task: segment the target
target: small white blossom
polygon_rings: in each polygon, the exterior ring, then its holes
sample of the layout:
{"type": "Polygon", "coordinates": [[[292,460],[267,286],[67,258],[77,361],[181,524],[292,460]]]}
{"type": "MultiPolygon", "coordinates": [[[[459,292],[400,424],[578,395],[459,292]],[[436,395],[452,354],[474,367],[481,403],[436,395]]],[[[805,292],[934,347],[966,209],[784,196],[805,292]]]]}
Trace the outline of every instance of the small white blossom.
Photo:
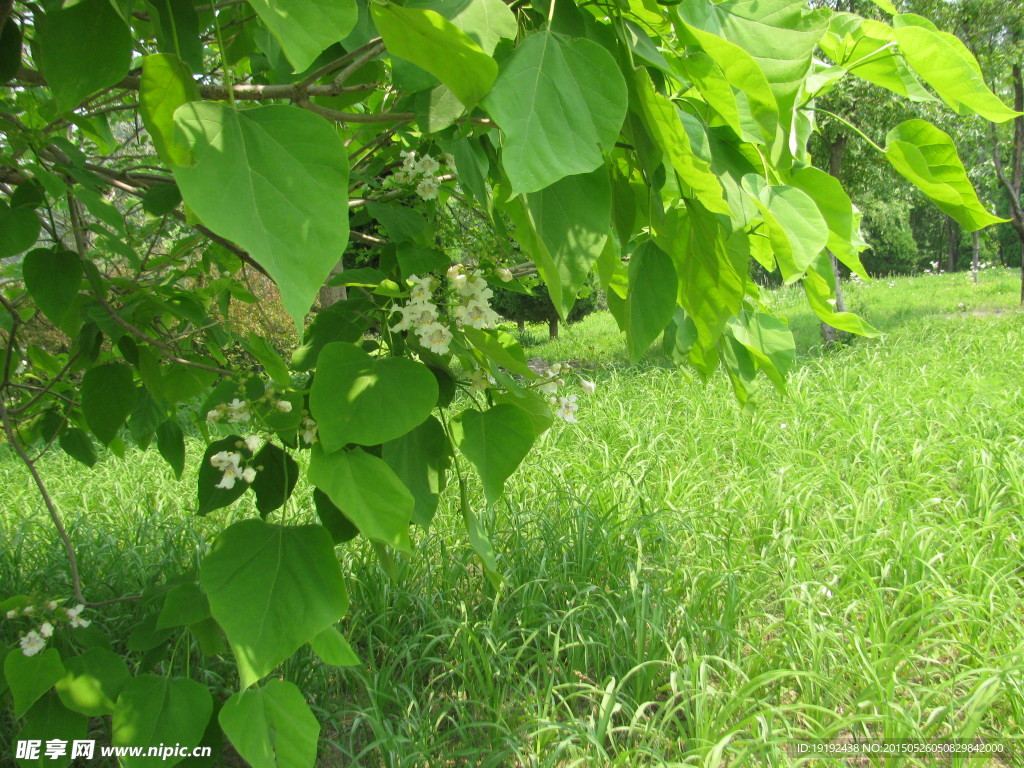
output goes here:
{"type": "Polygon", "coordinates": [[[292,411],[293,406],[291,402],[287,400],[280,400],[275,403],[275,409],[282,413],[288,413],[292,411]]]}
{"type": "Polygon", "coordinates": [[[593,394],[596,390],[596,386],[595,382],[585,379],[581,378],[579,381],[581,388],[585,394],[593,394]]]}
{"type": "Polygon", "coordinates": [[[246,467],[242,472],[241,476],[242,480],[248,484],[251,484],[254,480],[256,476],[256,470],[251,467],[246,467]]]}
{"type": "Polygon", "coordinates": [[[555,415],[569,423],[578,423],[574,415],[578,408],[576,402],[576,395],[569,395],[571,396],[558,398],[558,404],[555,415]]]}
{"type": "Polygon", "coordinates": [[[213,409],[208,412],[206,417],[207,421],[212,422],[217,422],[221,420],[222,412],[217,409],[213,409]]]}
{"type": "Polygon", "coordinates": [[[416,192],[422,199],[427,200],[436,199],[440,185],[440,180],[436,177],[425,177],[417,185],[416,192]]]}
{"type": "Polygon", "coordinates": [[[449,267],[446,273],[446,277],[450,280],[454,280],[462,275],[462,264],[454,264],[449,267]]]}
{"type": "Polygon", "coordinates": [[[6,612],[6,619],[13,619],[18,617],[19,613],[17,609],[11,609],[6,612]]]}
{"type": "Polygon", "coordinates": [[[432,352],[436,354],[446,354],[449,350],[449,344],[453,337],[452,333],[444,326],[438,323],[435,323],[427,329],[421,338],[421,342],[432,352]]]}
{"type": "Polygon", "coordinates": [[[53,600],[49,600],[46,604],[45,603],[47,610],[52,611],[56,610],[58,606],[57,602],[53,600]]]}
{"type": "Polygon", "coordinates": [[[511,271],[507,268],[501,268],[497,270],[498,277],[504,282],[508,282],[513,279],[513,275],[511,271]]]}
{"type": "Polygon", "coordinates": [[[29,632],[21,638],[20,645],[25,656],[34,656],[45,648],[46,642],[44,638],[37,632],[33,630],[29,632]]]}
{"type": "Polygon", "coordinates": [[[302,424],[303,430],[301,437],[304,443],[311,445],[317,441],[317,435],[318,425],[316,421],[307,417],[302,424]]]}
{"type": "Polygon", "coordinates": [[[251,435],[246,437],[244,442],[248,450],[252,453],[256,453],[262,445],[262,439],[257,435],[251,435]]]}
{"type": "Polygon", "coordinates": [[[250,420],[251,415],[248,409],[248,403],[236,398],[226,405],[228,418],[228,422],[241,422],[250,420]]]}
{"type": "Polygon", "coordinates": [[[429,155],[424,155],[418,162],[416,166],[418,172],[425,176],[431,176],[440,170],[440,165],[437,160],[429,155]]]}
{"type": "Polygon", "coordinates": [[[826,586],[822,586],[820,590],[820,594],[825,597],[831,599],[833,595],[832,591],[826,586]]]}
{"type": "Polygon", "coordinates": [[[48,638],[52,636],[54,629],[53,625],[49,622],[44,622],[41,626],[39,630],[39,634],[44,638],[48,638]]]}
{"type": "Polygon", "coordinates": [[[34,606],[29,606],[23,607],[22,614],[28,616],[32,615],[35,610],[34,606]]]}

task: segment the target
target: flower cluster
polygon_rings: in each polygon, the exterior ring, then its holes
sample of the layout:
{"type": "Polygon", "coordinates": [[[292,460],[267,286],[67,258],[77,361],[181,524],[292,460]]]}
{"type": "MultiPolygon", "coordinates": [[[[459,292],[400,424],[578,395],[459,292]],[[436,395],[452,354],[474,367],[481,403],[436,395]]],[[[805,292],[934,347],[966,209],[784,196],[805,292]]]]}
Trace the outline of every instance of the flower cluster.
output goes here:
{"type": "Polygon", "coordinates": [[[451,331],[441,323],[437,306],[431,300],[435,280],[429,276],[420,277],[413,275],[409,280],[413,285],[408,303],[393,310],[401,313],[401,319],[392,329],[396,331],[412,330],[424,347],[437,354],[447,354],[452,337],[451,331]]]}
{"type": "Polygon", "coordinates": [[[251,418],[251,414],[249,408],[249,404],[245,401],[235,398],[229,403],[218,404],[215,408],[210,410],[207,414],[207,421],[214,422],[224,421],[228,423],[233,423],[248,422],[251,418]]]}
{"type": "MultiPolygon", "coordinates": [[[[441,182],[439,174],[441,165],[438,160],[427,154],[417,159],[417,152],[409,150],[400,152],[403,159],[402,168],[390,176],[386,182],[387,186],[404,186],[410,184],[415,184],[416,193],[424,200],[436,199],[441,182]]],[[[450,154],[446,153],[441,157],[444,164],[450,168],[454,167],[454,160],[450,154]]]]}
{"type": "Polygon", "coordinates": [[[22,651],[25,656],[33,656],[44,650],[48,639],[52,637],[56,625],[65,620],[71,628],[84,628],[89,626],[91,622],[80,617],[85,608],[84,604],[79,604],[72,608],[58,609],[58,603],[52,600],[46,602],[38,612],[34,605],[28,605],[20,609],[16,608],[6,611],[6,619],[11,620],[25,617],[30,618],[44,618],[37,628],[30,630],[23,635],[19,642],[22,651]]]}
{"type": "Polygon", "coordinates": [[[461,265],[457,264],[448,269],[447,276],[460,300],[453,313],[458,325],[481,329],[492,327],[500,322],[500,318],[490,306],[489,301],[494,294],[478,269],[466,274],[461,265]]]}
{"type": "Polygon", "coordinates": [[[215,488],[231,490],[239,479],[249,484],[255,480],[256,470],[251,467],[241,467],[242,457],[241,453],[237,452],[220,451],[209,458],[211,465],[223,472],[223,477],[215,488]]]}
{"type": "MultiPolygon", "coordinates": [[[[559,391],[566,383],[562,375],[571,371],[572,366],[567,363],[556,363],[546,368],[542,374],[546,377],[544,381],[536,387],[539,392],[547,396],[547,401],[555,410],[555,415],[568,423],[577,423],[578,421],[575,415],[578,409],[577,395],[573,394],[560,396],[559,391]]],[[[593,394],[596,390],[596,383],[578,376],[579,386],[585,394],[593,394]]]]}

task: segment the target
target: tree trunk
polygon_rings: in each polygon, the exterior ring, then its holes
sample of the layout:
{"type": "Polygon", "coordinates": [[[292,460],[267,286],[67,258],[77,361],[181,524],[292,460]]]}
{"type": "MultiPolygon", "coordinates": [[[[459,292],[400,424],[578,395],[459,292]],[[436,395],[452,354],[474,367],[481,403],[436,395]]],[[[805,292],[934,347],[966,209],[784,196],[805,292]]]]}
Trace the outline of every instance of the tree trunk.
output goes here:
{"type": "Polygon", "coordinates": [[[559,335],[559,321],[557,317],[549,320],[549,339],[557,339],[559,335]]]}
{"type": "Polygon", "coordinates": [[[959,227],[951,216],[946,216],[945,228],[947,252],[947,272],[954,272],[956,268],[956,263],[959,250],[959,227]]]}
{"type": "MultiPolygon", "coordinates": [[[[1024,117],[1019,116],[1013,119],[1014,132],[1012,147],[1010,177],[1005,171],[1000,150],[998,129],[994,124],[990,124],[993,160],[998,179],[1008,194],[1010,205],[1011,224],[1021,241],[1021,292],[1020,303],[1024,306],[1024,211],[1021,200],[1021,190],[1024,179],[1024,117]]],[[[1015,63],[1012,68],[1012,78],[1014,93],[1014,108],[1019,112],[1024,111],[1024,79],[1021,66],[1015,63]]]]}
{"type": "Polygon", "coordinates": [[[978,278],[980,259],[980,232],[978,231],[973,232],[972,263],[972,267],[973,279],[976,284],[978,283],[978,278]]]}
{"type": "Polygon", "coordinates": [[[525,320],[519,319],[521,320],[517,320],[517,326],[519,334],[524,334],[526,329],[525,320]]]}
{"type": "MultiPolygon", "coordinates": [[[[347,286],[330,286],[326,284],[320,288],[319,295],[319,299],[320,309],[322,310],[336,303],[347,299],[347,286]]],[[[331,271],[329,279],[344,271],[344,260],[342,257],[331,271]]]]}

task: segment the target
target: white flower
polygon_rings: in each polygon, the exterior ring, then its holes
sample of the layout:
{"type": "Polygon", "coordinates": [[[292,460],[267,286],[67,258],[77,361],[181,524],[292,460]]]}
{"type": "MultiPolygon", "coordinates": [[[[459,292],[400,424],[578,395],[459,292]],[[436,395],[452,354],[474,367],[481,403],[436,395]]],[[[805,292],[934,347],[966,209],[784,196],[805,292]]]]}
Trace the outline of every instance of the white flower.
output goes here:
{"type": "Polygon", "coordinates": [[[45,648],[46,642],[44,638],[37,632],[33,630],[29,632],[21,638],[20,645],[25,656],[34,656],[45,648]]]}
{"type": "Polygon", "coordinates": [[[426,177],[419,182],[416,188],[416,193],[424,200],[436,199],[441,181],[436,177],[426,177]]]}
{"type": "Polygon", "coordinates": [[[416,165],[417,171],[424,176],[430,176],[436,173],[440,168],[439,162],[429,155],[424,155],[418,162],[416,165]]]}
{"type": "Polygon", "coordinates": [[[585,394],[593,394],[596,390],[596,386],[595,382],[591,381],[581,378],[579,381],[581,388],[585,394]]]}
{"type": "Polygon", "coordinates": [[[53,625],[49,622],[44,622],[41,626],[39,630],[39,634],[44,638],[48,638],[52,636],[54,629],[53,625]]]}
{"type": "Polygon", "coordinates": [[[454,264],[449,267],[446,273],[446,277],[450,280],[454,280],[458,277],[462,275],[462,264],[454,264]]]}
{"type": "Polygon", "coordinates": [[[510,282],[513,278],[512,272],[507,268],[501,268],[497,270],[498,277],[504,282],[510,282]]]}
{"type": "Polygon", "coordinates": [[[547,395],[552,395],[556,394],[559,386],[557,380],[553,379],[550,379],[537,387],[538,391],[547,395]]]}
{"type": "Polygon", "coordinates": [[[241,476],[242,480],[248,484],[251,484],[254,480],[256,476],[256,470],[251,467],[246,467],[242,472],[241,476]]]}
{"type": "Polygon", "coordinates": [[[262,444],[262,439],[257,435],[251,435],[246,437],[244,442],[248,450],[252,453],[256,453],[262,444]]]}
{"type": "Polygon", "coordinates": [[[551,364],[548,370],[548,376],[557,376],[562,370],[562,364],[558,362],[551,364]]]}
{"type": "Polygon", "coordinates": [[[213,422],[217,422],[221,419],[222,415],[221,411],[217,409],[213,409],[208,412],[206,417],[207,421],[213,422]]]}
{"type": "Polygon", "coordinates": [[[225,470],[233,468],[237,468],[242,458],[240,453],[234,452],[222,451],[210,457],[210,461],[211,465],[218,469],[225,470]]]}
{"type": "Polygon", "coordinates": [[[58,606],[57,601],[51,600],[46,603],[47,610],[54,611],[58,606]]]}
{"type": "Polygon", "coordinates": [[[70,619],[69,626],[73,628],[85,628],[91,625],[91,621],[84,619],[82,619],[76,616],[70,619]]]}
{"type": "Polygon", "coordinates": [[[487,289],[487,282],[477,273],[468,277],[465,283],[456,286],[462,295],[471,298],[475,297],[487,289]]]}
{"type": "Polygon", "coordinates": [[[301,437],[306,444],[311,445],[317,441],[317,435],[318,425],[316,421],[311,418],[305,418],[302,424],[303,430],[301,437]]]}
{"type": "Polygon", "coordinates": [[[571,396],[558,398],[558,406],[556,409],[555,415],[570,423],[578,423],[574,414],[578,408],[575,395],[569,395],[571,396]]]}
{"type": "Polygon", "coordinates": [[[457,274],[454,276],[449,275],[454,287],[461,293],[462,293],[469,279],[467,275],[463,274],[457,274]]]}
{"type": "Polygon", "coordinates": [[[831,599],[833,595],[832,591],[826,586],[822,586],[820,590],[820,594],[825,597],[831,599]]]}
{"type": "Polygon", "coordinates": [[[11,609],[6,612],[6,619],[13,619],[18,617],[19,613],[17,609],[11,609]]]}
{"type": "Polygon", "coordinates": [[[471,388],[478,391],[484,391],[496,383],[495,379],[484,368],[480,368],[473,371],[469,376],[471,388]]]}
{"type": "Polygon", "coordinates": [[[449,350],[449,344],[453,337],[451,332],[444,326],[438,323],[435,323],[427,328],[420,338],[421,342],[432,352],[436,354],[446,354],[449,350]]]}
{"type": "Polygon", "coordinates": [[[251,415],[248,410],[248,404],[244,401],[236,398],[226,405],[228,416],[228,421],[233,422],[250,421],[251,415]]]}
{"type": "Polygon", "coordinates": [[[290,413],[293,407],[291,402],[287,400],[280,400],[275,403],[275,407],[279,412],[284,413],[290,413]]]}
{"type": "Polygon", "coordinates": [[[77,604],[74,608],[64,609],[69,618],[73,618],[79,616],[85,608],[84,604],[77,604]]]}
{"type": "Polygon", "coordinates": [[[23,608],[22,613],[23,615],[28,616],[33,614],[35,610],[34,606],[27,606],[23,608]]]}

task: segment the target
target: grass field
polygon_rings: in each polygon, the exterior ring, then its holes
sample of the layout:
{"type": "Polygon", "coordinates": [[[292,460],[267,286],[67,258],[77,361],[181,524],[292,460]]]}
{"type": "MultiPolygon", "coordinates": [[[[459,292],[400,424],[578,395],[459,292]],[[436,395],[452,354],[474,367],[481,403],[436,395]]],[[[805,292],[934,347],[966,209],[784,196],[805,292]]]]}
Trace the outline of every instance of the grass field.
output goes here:
{"type": "MultiPolygon", "coordinates": [[[[319,666],[309,653],[289,663],[280,673],[305,687],[322,722],[322,766],[799,766],[795,742],[855,735],[884,739],[1018,739],[1016,757],[938,763],[904,756],[878,765],[1024,765],[1024,421],[1024,315],[1017,313],[1018,279],[1013,271],[991,270],[976,287],[964,274],[901,278],[848,287],[848,303],[885,334],[829,350],[818,345],[817,324],[790,289],[768,295],[791,320],[801,356],[786,398],[766,388],[753,414],[740,412],[723,377],[700,384],[653,355],[644,366],[626,366],[622,340],[608,314],[595,315],[547,343],[539,326],[530,330],[530,355],[590,361],[599,390],[581,402],[578,425],[557,424],[510,482],[505,500],[483,515],[507,580],[498,592],[483,578],[450,500],[393,583],[386,580],[368,546],[342,547],[353,605],[344,628],[364,663],[345,670],[319,666]]],[[[108,457],[89,474],[57,455],[45,462],[54,495],[70,521],[89,598],[101,600],[157,584],[191,566],[206,543],[228,520],[254,514],[244,506],[200,520],[191,516],[194,477],[175,482],[157,455],[132,453],[124,462],[108,457]]],[[[63,556],[24,469],[7,458],[0,465],[0,589],[49,597],[68,594],[63,556]]],[[[142,604],[115,605],[91,617],[114,637],[124,637],[147,610],[142,604]]],[[[229,664],[192,659],[192,674],[214,688],[231,688],[229,664]]],[[[310,508],[296,504],[282,517],[291,523],[310,518],[310,508]]]]}

